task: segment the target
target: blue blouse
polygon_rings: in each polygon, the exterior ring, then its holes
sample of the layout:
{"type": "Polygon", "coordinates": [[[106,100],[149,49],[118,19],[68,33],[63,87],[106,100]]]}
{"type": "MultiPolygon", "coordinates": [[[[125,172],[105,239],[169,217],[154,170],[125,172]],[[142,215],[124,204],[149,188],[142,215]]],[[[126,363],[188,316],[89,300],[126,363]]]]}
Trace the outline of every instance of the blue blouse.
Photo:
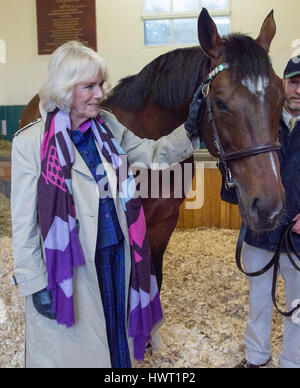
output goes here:
{"type": "MultiPolygon", "coordinates": [[[[99,249],[114,245],[124,238],[119,222],[116,211],[113,199],[109,197],[99,199],[98,235],[96,249],[99,249]]],[[[97,183],[106,176],[104,168],[101,168],[102,163],[91,128],[83,132],[79,130],[72,130],[71,134],[73,142],[80,154],[90,170],[94,178],[97,183]]]]}

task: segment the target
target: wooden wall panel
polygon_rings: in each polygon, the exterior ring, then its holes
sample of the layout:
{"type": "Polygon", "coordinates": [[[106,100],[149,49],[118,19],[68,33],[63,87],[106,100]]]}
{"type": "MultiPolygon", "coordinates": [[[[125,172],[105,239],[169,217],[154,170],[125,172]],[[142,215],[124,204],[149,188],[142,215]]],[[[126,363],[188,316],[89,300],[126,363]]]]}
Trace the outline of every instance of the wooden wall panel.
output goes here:
{"type": "MultiPolygon", "coordinates": [[[[185,207],[185,202],[181,205],[180,213],[177,225],[178,228],[194,228],[203,226],[230,229],[240,229],[241,221],[238,206],[236,205],[229,204],[221,200],[220,194],[222,181],[221,175],[218,169],[214,168],[204,168],[204,203],[202,209],[192,210],[187,210],[185,207]]],[[[193,182],[193,187],[195,187],[195,182],[193,182]]]]}
{"type": "Polygon", "coordinates": [[[0,161],[0,178],[10,178],[11,176],[11,162],[9,161],[0,161]]]}

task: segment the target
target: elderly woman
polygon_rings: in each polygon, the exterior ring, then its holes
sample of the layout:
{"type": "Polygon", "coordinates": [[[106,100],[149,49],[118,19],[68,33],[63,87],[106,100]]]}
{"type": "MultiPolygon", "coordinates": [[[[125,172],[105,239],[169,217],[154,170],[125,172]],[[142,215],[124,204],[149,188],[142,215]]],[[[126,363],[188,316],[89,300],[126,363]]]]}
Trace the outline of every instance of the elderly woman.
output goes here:
{"type": "Polygon", "coordinates": [[[185,129],[179,129],[157,141],[139,138],[121,125],[111,113],[98,109],[104,92],[102,88],[106,72],[103,60],[92,50],[77,42],[69,42],[57,49],[50,62],[45,85],[40,92],[42,118],[19,131],[13,140],[12,165],[12,208],[13,242],[15,265],[14,280],[26,301],[26,367],[131,367],[132,358],[143,359],[146,344],[150,341],[152,329],[162,321],[162,315],[156,279],[152,268],[143,210],[140,199],[135,193],[135,185],[131,170],[127,166],[127,158],[130,163],[140,162],[150,168],[152,162],[170,164],[184,160],[192,154],[192,146],[185,129]]]}

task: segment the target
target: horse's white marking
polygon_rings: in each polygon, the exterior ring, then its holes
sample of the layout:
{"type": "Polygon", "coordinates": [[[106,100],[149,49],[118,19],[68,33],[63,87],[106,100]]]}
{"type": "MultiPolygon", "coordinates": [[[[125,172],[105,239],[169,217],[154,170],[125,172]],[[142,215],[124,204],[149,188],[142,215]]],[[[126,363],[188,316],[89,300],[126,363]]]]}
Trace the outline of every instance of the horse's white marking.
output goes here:
{"type": "Polygon", "coordinates": [[[269,156],[270,154],[270,159],[273,171],[275,176],[278,182],[279,179],[277,171],[276,166],[275,160],[273,155],[270,151],[269,156]]]}
{"type": "Polygon", "coordinates": [[[270,82],[268,78],[266,77],[259,76],[257,79],[253,79],[247,78],[242,81],[242,84],[249,89],[250,92],[258,97],[263,100],[265,95],[266,89],[270,82]]]}

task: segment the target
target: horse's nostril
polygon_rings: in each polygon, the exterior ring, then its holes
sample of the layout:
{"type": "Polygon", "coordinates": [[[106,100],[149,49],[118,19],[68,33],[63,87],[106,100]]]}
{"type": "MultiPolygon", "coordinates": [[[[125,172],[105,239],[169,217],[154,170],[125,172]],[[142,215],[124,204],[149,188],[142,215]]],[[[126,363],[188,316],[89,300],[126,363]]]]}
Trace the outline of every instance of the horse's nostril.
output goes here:
{"type": "Polygon", "coordinates": [[[259,217],[259,202],[260,202],[259,198],[255,198],[252,202],[249,209],[250,213],[250,215],[255,219],[253,220],[257,221],[259,217]]]}
{"type": "Polygon", "coordinates": [[[262,200],[256,197],[252,201],[249,207],[249,214],[252,220],[252,223],[256,224],[255,229],[259,226],[259,228],[263,228],[265,230],[272,230],[275,226],[278,219],[282,213],[284,206],[285,205],[281,202],[275,206],[275,205],[266,200],[262,200]]]}

